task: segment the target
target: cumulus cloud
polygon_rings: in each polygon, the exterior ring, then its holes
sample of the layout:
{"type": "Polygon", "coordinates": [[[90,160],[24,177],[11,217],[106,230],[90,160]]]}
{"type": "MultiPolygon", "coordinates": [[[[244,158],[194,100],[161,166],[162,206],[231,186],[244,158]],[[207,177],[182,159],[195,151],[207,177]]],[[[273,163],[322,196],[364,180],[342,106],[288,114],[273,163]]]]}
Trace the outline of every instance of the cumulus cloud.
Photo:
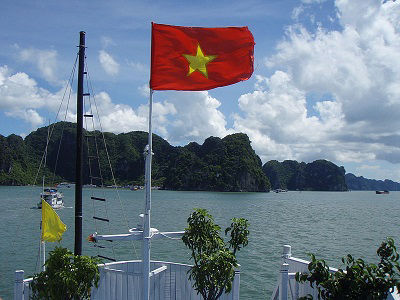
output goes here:
{"type": "Polygon", "coordinates": [[[41,115],[40,110],[44,109],[56,112],[60,104],[60,100],[62,97],[63,90],[53,93],[38,86],[36,81],[27,74],[22,72],[13,73],[7,66],[0,66],[0,107],[5,113],[8,116],[20,119],[30,124],[32,129],[35,129],[44,123],[44,119],[41,115]]]}
{"type": "MultiPolygon", "coordinates": [[[[153,131],[166,139],[173,144],[185,144],[192,141],[202,142],[211,135],[221,137],[225,136],[234,131],[226,128],[226,122],[225,117],[219,109],[221,103],[216,99],[210,96],[208,92],[168,92],[170,93],[156,94],[153,100],[153,131]]],[[[101,119],[104,130],[117,133],[135,130],[148,131],[148,104],[140,105],[136,110],[127,105],[113,103],[109,95],[103,92],[97,95],[98,106],[101,108],[101,119]]],[[[148,88],[143,87],[141,89],[148,97],[148,88]]]]}
{"type": "MultiPolygon", "coordinates": [[[[353,162],[372,161],[379,159],[400,163],[400,154],[398,148],[400,120],[397,116],[400,109],[400,27],[399,2],[359,1],[337,0],[336,3],[341,30],[330,31],[319,25],[312,30],[300,24],[288,27],[284,39],[278,43],[275,54],[265,59],[266,66],[275,72],[269,77],[257,75],[256,91],[240,96],[239,106],[244,114],[235,116],[234,130],[247,132],[253,141],[253,145],[264,161],[271,159],[289,159],[308,160],[325,158],[341,162],[353,162]],[[319,95],[316,99],[309,95],[319,95]]],[[[308,7],[305,6],[293,13],[295,17],[308,7]]],[[[306,4],[319,1],[302,1],[306,4]]]]}
{"type": "MultiPolygon", "coordinates": [[[[153,130],[174,144],[183,144],[193,141],[203,142],[205,138],[211,135],[222,137],[231,132],[226,129],[226,119],[219,109],[220,103],[217,99],[210,96],[208,92],[170,92],[156,95],[153,105],[153,130]]],[[[65,98],[61,109],[60,106],[65,90],[63,89],[53,93],[38,86],[37,82],[26,73],[18,72],[13,72],[6,66],[1,66],[0,71],[0,108],[5,112],[7,116],[17,118],[30,124],[32,130],[44,124],[46,120],[43,114],[55,116],[60,108],[58,119],[76,122],[76,104],[74,100],[69,103],[66,111],[67,99],[65,98]]],[[[148,108],[147,104],[135,108],[112,100],[109,94],[105,92],[99,92],[95,98],[103,130],[116,133],[139,130],[148,131],[148,108]]],[[[95,118],[95,127],[99,130],[99,123],[95,118]]],[[[148,94],[148,88],[142,88],[144,94],[148,94]]],[[[72,90],[71,99],[75,99],[76,95],[72,90]]],[[[94,116],[98,113],[93,110],[94,116]]],[[[67,90],[66,95],[70,94],[67,90]]]]}
{"type": "Polygon", "coordinates": [[[239,107],[244,113],[244,117],[235,114],[234,129],[248,133],[256,151],[261,156],[263,161],[271,159],[304,159],[309,157],[311,146],[314,152],[319,153],[326,151],[323,142],[327,137],[338,133],[343,125],[343,115],[340,104],[330,101],[317,102],[314,109],[319,112],[319,117],[309,115],[306,106],[306,93],[293,85],[290,75],[282,71],[277,71],[269,78],[258,76],[257,86],[262,89],[243,95],[239,99],[239,107]],[[269,87],[264,91],[263,84],[269,87]]]}
{"type": "Polygon", "coordinates": [[[147,118],[144,114],[139,114],[131,107],[127,105],[113,103],[110,96],[105,92],[100,92],[96,97],[97,106],[100,109],[99,114],[102,124],[103,130],[112,132],[116,133],[127,132],[135,130],[146,130],[146,126],[147,118]]]}
{"type": "Polygon", "coordinates": [[[6,115],[12,117],[18,118],[23,120],[30,124],[32,128],[36,128],[43,124],[45,122],[44,121],[43,117],[39,115],[39,114],[36,110],[32,109],[28,109],[24,110],[14,109],[15,110],[7,111],[5,113],[6,115]]]}
{"type": "Polygon", "coordinates": [[[174,144],[181,144],[193,141],[201,143],[211,135],[221,137],[223,137],[234,131],[226,129],[226,122],[225,117],[219,109],[221,103],[215,98],[211,97],[207,91],[202,92],[183,92],[171,93],[166,102],[172,104],[175,109],[174,119],[170,124],[167,139],[174,144]]]}
{"type": "MultiPolygon", "coordinates": [[[[54,118],[59,110],[58,120],[76,121],[76,104],[74,100],[76,96],[73,91],[71,95],[72,102],[68,104],[67,110],[67,97],[65,97],[61,108],[60,107],[65,90],[64,88],[54,93],[39,87],[36,81],[27,74],[22,72],[14,73],[6,66],[0,67],[0,100],[0,108],[4,111],[7,116],[19,119],[29,124],[33,130],[46,123],[43,114],[50,114],[54,118]]],[[[114,104],[107,93],[103,92],[97,95],[96,99],[98,106],[102,111],[102,121],[105,130],[118,133],[135,130],[146,130],[147,123],[147,115],[135,112],[132,108],[126,105],[114,104]]],[[[160,108],[162,114],[166,114],[160,108]]],[[[67,91],[66,95],[70,94],[67,91]]]]}
{"type": "Polygon", "coordinates": [[[99,60],[102,67],[106,73],[112,76],[114,76],[118,74],[119,72],[119,63],[115,61],[115,59],[108,53],[104,50],[100,50],[99,53],[99,60]]]}
{"type": "Polygon", "coordinates": [[[43,78],[47,81],[54,84],[60,84],[57,75],[57,51],[53,50],[43,50],[30,48],[28,49],[24,49],[20,50],[19,54],[19,58],[24,62],[28,62],[36,66],[40,72],[43,78]]]}

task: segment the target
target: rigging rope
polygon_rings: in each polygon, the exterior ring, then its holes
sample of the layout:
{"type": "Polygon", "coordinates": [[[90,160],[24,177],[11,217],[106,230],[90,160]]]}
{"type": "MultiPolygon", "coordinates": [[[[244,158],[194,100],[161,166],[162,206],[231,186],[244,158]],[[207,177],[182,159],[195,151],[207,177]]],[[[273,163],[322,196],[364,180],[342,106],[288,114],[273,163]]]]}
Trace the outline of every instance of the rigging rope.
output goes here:
{"type": "MultiPolygon", "coordinates": [[[[53,123],[50,127],[51,127],[50,133],[50,137],[47,141],[46,144],[45,151],[42,156],[42,158],[37,172],[34,180],[33,185],[35,185],[37,180],[38,175],[42,166],[45,154],[47,151],[48,145],[54,129],[56,120],[57,120],[59,114],[63,103],[64,103],[64,99],[67,91],[69,88],[70,93],[68,94],[71,95],[72,85],[73,80],[77,63],[78,59],[78,55],[77,53],[75,60],[69,79],[65,89],[64,92],[60,105],[59,105],[57,113],[53,123]]],[[[68,102],[69,104],[69,99],[68,102]]]]}
{"type": "MultiPolygon", "coordinates": [[[[93,101],[96,111],[96,115],[99,125],[100,131],[104,145],[108,166],[110,170],[115,191],[120,204],[121,210],[125,224],[128,230],[131,228],[129,225],[127,217],[125,213],[125,209],[120,196],[111,162],[102,125],[100,117],[99,110],[95,96],[96,95],[93,88],[91,81],[89,69],[87,63],[85,63],[86,69],[87,81],[87,87],[90,93],[89,102],[91,114],[94,115],[93,113],[92,102],[90,101],[93,97],[93,101]]],[[[131,241],[132,246],[133,250],[133,255],[138,256],[135,245],[133,241],[131,241]]],[[[97,141],[95,136],[96,145],[96,149],[97,159],[99,156],[99,151],[97,141]]],[[[101,173],[100,161],[98,159],[98,163],[99,163],[98,167],[101,173]]],[[[108,217],[108,212],[107,205],[106,203],[107,219],[108,217]]],[[[92,123],[94,127],[94,120],[92,117],[92,123]]]]}
{"type": "MultiPolygon", "coordinates": [[[[69,90],[70,94],[72,89],[72,84],[76,68],[78,56],[78,54],[77,54],[66,86],[64,90],[63,96],[56,115],[55,120],[57,120],[60,111],[67,91],[69,90]]],[[[44,161],[50,139],[53,132],[54,127],[54,123],[51,127],[50,133],[46,142],[46,146],[43,154],[37,171],[32,184],[32,194],[37,181],[38,177],[44,161]]],[[[36,260],[35,270],[37,269],[40,256],[40,254],[41,242],[39,238],[39,245],[36,260]]],[[[17,238],[20,238],[16,235],[11,241],[12,249],[17,249],[15,243],[17,238]]],[[[23,211],[22,216],[20,219],[24,220],[27,209],[31,209],[25,207],[23,211]]],[[[20,232],[21,226],[25,224],[23,222],[19,222],[16,232],[20,232]]],[[[16,253],[14,250],[14,254],[16,253]]],[[[40,234],[41,236],[41,231],[40,234]]]]}
{"type": "Polygon", "coordinates": [[[78,55],[77,54],[73,70],[71,76],[72,76],[72,80],[70,82],[69,86],[71,87],[69,90],[68,99],[65,111],[64,118],[62,126],[61,133],[60,141],[58,147],[55,164],[53,175],[51,183],[52,186],[54,183],[55,175],[57,168],[58,164],[58,160],[62,141],[67,117],[68,113],[69,106],[72,92],[72,85],[74,81],[74,76],[76,68],[78,57],[78,55]]]}

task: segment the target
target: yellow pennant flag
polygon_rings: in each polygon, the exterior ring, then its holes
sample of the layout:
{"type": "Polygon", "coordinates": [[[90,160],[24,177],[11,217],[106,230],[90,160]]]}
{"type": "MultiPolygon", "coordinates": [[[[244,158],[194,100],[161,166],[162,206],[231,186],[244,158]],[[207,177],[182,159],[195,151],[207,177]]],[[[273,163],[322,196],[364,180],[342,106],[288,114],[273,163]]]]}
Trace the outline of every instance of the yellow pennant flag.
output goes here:
{"type": "Polygon", "coordinates": [[[46,201],[42,200],[42,232],[41,237],[42,241],[46,241],[51,242],[60,241],[62,238],[62,234],[66,231],[67,227],[61,220],[57,214],[54,210],[46,201]]]}

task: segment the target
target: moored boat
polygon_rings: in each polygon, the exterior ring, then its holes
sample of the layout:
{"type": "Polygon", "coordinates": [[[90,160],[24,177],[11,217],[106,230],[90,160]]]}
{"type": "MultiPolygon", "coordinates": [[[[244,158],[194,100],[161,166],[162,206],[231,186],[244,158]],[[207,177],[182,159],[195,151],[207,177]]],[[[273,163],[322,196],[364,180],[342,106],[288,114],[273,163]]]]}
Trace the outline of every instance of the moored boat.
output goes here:
{"type": "Polygon", "coordinates": [[[45,188],[41,194],[40,195],[40,200],[37,204],[37,206],[40,210],[42,207],[42,200],[46,201],[52,208],[57,209],[64,207],[63,194],[56,189],[54,188],[45,188]]]}
{"type": "Polygon", "coordinates": [[[376,194],[389,194],[389,191],[387,190],[380,190],[378,191],[377,189],[376,194]]]}

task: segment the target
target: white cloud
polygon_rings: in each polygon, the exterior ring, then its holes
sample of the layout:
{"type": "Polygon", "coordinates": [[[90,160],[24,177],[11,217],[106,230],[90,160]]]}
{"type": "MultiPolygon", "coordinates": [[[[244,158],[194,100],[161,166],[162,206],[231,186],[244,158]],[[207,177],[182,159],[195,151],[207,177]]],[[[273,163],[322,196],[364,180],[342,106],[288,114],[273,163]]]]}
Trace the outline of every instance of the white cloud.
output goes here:
{"type": "Polygon", "coordinates": [[[35,65],[39,70],[43,78],[47,81],[54,84],[60,84],[57,74],[57,55],[58,57],[57,51],[53,50],[43,50],[31,48],[27,49],[22,49],[19,53],[19,57],[22,61],[31,63],[35,65]]]}
{"type": "Polygon", "coordinates": [[[30,124],[32,128],[36,128],[43,124],[44,124],[44,120],[35,109],[27,109],[25,110],[14,110],[5,112],[6,115],[12,117],[18,118],[23,120],[30,124]]]}
{"type": "Polygon", "coordinates": [[[261,156],[263,161],[271,159],[308,159],[310,155],[310,147],[318,155],[325,150],[324,139],[339,132],[344,123],[340,104],[332,101],[325,101],[316,103],[316,109],[319,113],[319,117],[308,115],[305,92],[294,86],[291,78],[286,72],[278,71],[269,78],[258,77],[257,87],[261,82],[267,85],[267,90],[257,90],[252,93],[242,95],[239,99],[239,107],[244,113],[244,117],[235,116],[234,128],[238,131],[246,132],[249,136],[257,153],[261,156]]]}
{"type": "MultiPolygon", "coordinates": [[[[221,137],[225,136],[234,131],[226,129],[226,121],[224,116],[219,110],[220,102],[216,99],[210,96],[208,92],[168,92],[170,93],[157,94],[153,99],[153,116],[152,121],[153,127],[153,131],[165,138],[170,142],[174,144],[185,144],[192,141],[202,142],[211,135],[221,137]]],[[[126,105],[113,103],[109,95],[103,92],[97,95],[98,106],[101,108],[101,119],[104,130],[117,133],[138,130],[148,131],[148,105],[141,105],[136,109],[126,105]]]]}
{"type": "MultiPolygon", "coordinates": [[[[100,117],[101,125],[103,130],[107,132],[120,133],[135,131],[148,131],[148,105],[140,105],[136,110],[128,105],[115,103],[106,92],[100,92],[95,98],[99,111],[94,111],[95,129],[100,129],[98,121],[98,114],[100,117]]],[[[153,127],[153,131],[165,137],[168,133],[167,127],[169,124],[168,116],[176,113],[175,107],[171,103],[165,102],[154,102],[153,107],[153,115],[152,119],[153,127]]],[[[76,120],[75,112],[69,115],[71,121],[76,120]]],[[[93,128],[88,128],[89,130],[93,130],[93,128]]]]}
{"type": "Polygon", "coordinates": [[[138,89],[141,95],[147,98],[149,98],[150,92],[149,84],[145,84],[143,85],[138,87],[138,89]]]}
{"type": "Polygon", "coordinates": [[[304,7],[302,5],[295,7],[292,11],[292,19],[293,19],[297,21],[299,17],[304,11],[304,7]]]}
{"type": "MultiPolygon", "coordinates": [[[[201,142],[210,135],[222,137],[232,131],[225,130],[226,122],[224,115],[219,110],[220,102],[205,92],[184,92],[176,93],[172,92],[164,94],[158,94],[153,105],[153,131],[177,144],[184,144],[193,140],[201,142]],[[161,100],[164,96],[168,94],[167,99],[161,100]]],[[[44,113],[55,115],[59,108],[62,97],[64,93],[64,89],[54,93],[39,87],[34,79],[25,73],[12,73],[7,66],[1,66],[0,71],[0,107],[8,116],[20,119],[30,124],[32,130],[45,123],[44,113]]],[[[95,98],[103,130],[118,133],[139,130],[148,131],[148,105],[140,105],[136,110],[128,105],[115,103],[106,92],[99,92],[95,98]]],[[[66,109],[67,99],[64,100],[58,120],[76,121],[76,104],[74,100],[76,96],[73,91],[67,112],[66,109]]],[[[95,117],[96,130],[100,128],[98,122],[95,117]]],[[[98,115],[93,105],[94,115],[98,115]]],[[[142,87],[143,93],[146,88],[142,87]]]]}
{"type": "Polygon", "coordinates": [[[58,109],[63,93],[63,89],[55,93],[52,93],[45,89],[38,87],[37,82],[27,74],[22,72],[12,73],[7,66],[2,66],[0,69],[0,108],[4,111],[6,115],[15,118],[20,119],[30,124],[32,129],[35,129],[44,123],[44,119],[39,110],[49,110],[55,114],[58,109]]]}
{"type": "Polygon", "coordinates": [[[45,102],[44,99],[48,96],[48,92],[38,87],[36,81],[31,78],[25,73],[18,73],[12,74],[6,65],[5,66],[0,67],[0,108],[7,111],[29,108],[39,108],[43,106],[45,102]]]}
{"type": "Polygon", "coordinates": [[[211,135],[221,137],[223,137],[232,132],[226,129],[226,121],[224,116],[219,109],[220,103],[217,99],[211,97],[207,91],[201,92],[182,92],[170,93],[166,102],[173,105],[175,109],[174,119],[171,123],[169,127],[167,138],[172,144],[183,144],[191,141],[195,141],[201,143],[208,137],[211,135]]]}
{"type": "MultiPolygon", "coordinates": [[[[358,1],[337,0],[336,4],[343,29],[339,31],[329,31],[318,25],[315,31],[311,31],[298,24],[288,28],[285,39],[278,44],[276,54],[265,60],[267,66],[276,72],[270,77],[257,76],[256,92],[240,96],[239,105],[244,114],[235,118],[235,129],[247,132],[253,141],[253,145],[264,160],[293,158],[302,160],[324,158],[344,162],[372,161],[382,159],[393,162],[400,162],[400,154],[397,149],[399,136],[400,120],[397,115],[400,110],[400,22],[400,2],[358,1]],[[321,95],[319,99],[314,99],[315,103],[307,103],[309,94],[321,95]]],[[[320,1],[302,1],[307,3],[320,1]]]]}
{"type": "Polygon", "coordinates": [[[110,54],[103,50],[100,50],[99,53],[99,60],[102,67],[106,73],[112,76],[114,76],[118,74],[119,72],[119,66],[120,66],[110,54]]]}

